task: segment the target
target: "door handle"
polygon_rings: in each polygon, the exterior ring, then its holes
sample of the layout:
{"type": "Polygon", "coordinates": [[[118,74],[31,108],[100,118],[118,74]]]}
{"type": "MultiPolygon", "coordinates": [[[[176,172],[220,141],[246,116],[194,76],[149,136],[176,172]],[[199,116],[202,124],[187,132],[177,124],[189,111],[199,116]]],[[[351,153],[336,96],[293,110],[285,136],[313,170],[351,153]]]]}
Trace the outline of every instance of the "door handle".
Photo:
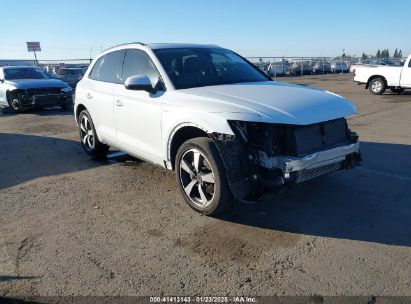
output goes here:
{"type": "Polygon", "coordinates": [[[116,105],[120,107],[123,106],[123,102],[121,100],[117,99],[116,101],[116,105]]]}
{"type": "Polygon", "coordinates": [[[87,93],[86,96],[87,99],[92,99],[93,98],[91,94],[89,93],[87,93]]]}

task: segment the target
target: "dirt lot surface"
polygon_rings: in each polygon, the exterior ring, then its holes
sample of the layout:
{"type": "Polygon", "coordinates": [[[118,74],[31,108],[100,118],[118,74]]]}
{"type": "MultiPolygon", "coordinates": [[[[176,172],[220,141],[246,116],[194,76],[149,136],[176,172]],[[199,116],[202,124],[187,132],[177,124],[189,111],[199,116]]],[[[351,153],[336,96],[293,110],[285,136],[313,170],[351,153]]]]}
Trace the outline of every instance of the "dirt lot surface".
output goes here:
{"type": "Polygon", "coordinates": [[[147,295],[361,295],[411,295],[411,91],[401,95],[374,96],[351,81],[349,74],[280,79],[286,81],[327,89],[351,99],[357,107],[359,114],[349,119],[350,127],[359,133],[362,142],[363,166],[350,171],[342,171],[299,185],[293,191],[267,196],[258,204],[241,204],[219,218],[201,216],[190,209],[179,194],[173,173],[141,161],[124,159],[101,162],[91,159],[82,151],[72,114],[53,110],[15,115],[0,115],[0,295],[147,295]]]}

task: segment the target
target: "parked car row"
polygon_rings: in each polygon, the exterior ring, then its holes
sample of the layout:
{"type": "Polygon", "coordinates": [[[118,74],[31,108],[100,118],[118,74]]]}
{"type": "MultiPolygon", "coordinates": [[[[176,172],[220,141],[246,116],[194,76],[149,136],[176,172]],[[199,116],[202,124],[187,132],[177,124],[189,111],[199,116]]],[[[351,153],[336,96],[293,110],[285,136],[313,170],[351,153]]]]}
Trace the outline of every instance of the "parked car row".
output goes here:
{"type": "MultiPolygon", "coordinates": [[[[223,211],[231,206],[234,200],[255,200],[266,191],[277,191],[331,172],[355,167],[361,160],[358,135],[349,129],[345,118],[356,113],[355,107],[346,99],[333,93],[311,88],[275,82],[259,69],[237,54],[227,49],[212,45],[180,44],[153,44],[131,43],[114,47],[97,56],[84,74],[80,69],[60,68],[53,77],[40,67],[17,66],[0,68],[0,108],[15,112],[57,104],[66,109],[73,104],[73,87],[77,85],[74,106],[74,118],[78,126],[80,142],[86,153],[95,157],[105,157],[110,147],[114,147],[131,155],[175,171],[178,189],[189,206],[200,213],[211,215],[223,211]]],[[[267,71],[285,74],[284,66],[296,73],[314,70],[311,61],[300,61],[269,65],[267,71]]],[[[317,70],[326,68],[317,62],[317,70]]]]}
{"type": "Polygon", "coordinates": [[[350,66],[350,72],[352,73],[355,71],[356,67],[363,66],[401,66],[404,64],[404,60],[396,60],[385,58],[387,59],[368,59],[355,63],[350,66]]]}
{"type": "Polygon", "coordinates": [[[334,61],[324,60],[320,58],[316,60],[311,59],[305,60],[296,60],[282,59],[282,60],[273,62],[269,61],[263,62],[265,61],[256,62],[252,63],[256,66],[266,74],[271,77],[284,76],[288,75],[293,76],[315,74],[338,73],[347,73],[349,70],[349,63],[346,61],[340,61],[336,60],[334,61]]]}

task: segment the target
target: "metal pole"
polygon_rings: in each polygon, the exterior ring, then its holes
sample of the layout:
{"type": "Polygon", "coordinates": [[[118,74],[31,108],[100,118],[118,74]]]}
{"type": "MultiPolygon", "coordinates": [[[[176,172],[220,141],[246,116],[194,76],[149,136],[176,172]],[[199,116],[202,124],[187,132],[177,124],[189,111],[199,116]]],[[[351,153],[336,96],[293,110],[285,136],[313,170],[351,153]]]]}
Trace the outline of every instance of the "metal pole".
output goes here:
{"type": "Polygon", "coordinates": [[[34,53],[35,61],[35,65],[38,66],[38,62],[37,58],[36,53],[37,52],[33,51],[34,53]]]}
{"type": "Polygon", "coordinates": [[[325,60],[323,57],[322,62],[322,66],[323,74],[325,74],[325,60]]]}
{"type": "Polygon", "coordinates": [[[275,79],[276,77],[276,71],[275,58],[273,58],[273,62],[274,74],[275,79]]]}
{"type": "Polygon", "coordinates": [[[300,67],[301,71],[301,76],[303,76],[303,56],[301,59],[301,63],[300,67]]]}

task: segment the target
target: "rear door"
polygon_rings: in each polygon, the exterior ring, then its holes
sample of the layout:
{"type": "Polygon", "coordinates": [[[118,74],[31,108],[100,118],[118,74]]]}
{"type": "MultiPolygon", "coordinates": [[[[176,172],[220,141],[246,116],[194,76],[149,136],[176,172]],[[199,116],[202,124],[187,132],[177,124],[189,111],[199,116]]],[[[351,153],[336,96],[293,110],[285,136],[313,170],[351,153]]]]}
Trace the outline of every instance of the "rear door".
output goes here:
{"type": "Polygon", "coordinates": [[[121,82],[121,74],[125,51],[122,50],[109,53],[100,58],[95,64],[86,82],[81,91],[82,97],[87,100],[87,107],[93,120],[98,136],[100,140],[112,142],[116,140],[116,129],[113,110],[114,91],[117,84],[121,82]]]}
{"type": "Polygon", "coordinates": [[[406,87],[411,88],[411,56],[408,60],[408,65],[405,65],[402,70],[401,74],[401,78],[400,82],[402,87],[406,87]]]}
{"type": "Polygon", "coordinates": [[[117,129],[117,142],[126,150],[139,156],[157,163],[162,161],[161,128],[161,120],[162,100],[165,93],[163,87],[162,82],[155,66],[148,55],[144,51],[136,49],[128,49],[125,56],[122,77],[122,83],[117,85],[115,91],[114,112],[115,122],[117,129]],[[129,76],[144,75],[148,76],[153,86],[160,89],[155,93],[150,93],[146,91],[129,90],[125,88],[124,83],[129,76]]]}

